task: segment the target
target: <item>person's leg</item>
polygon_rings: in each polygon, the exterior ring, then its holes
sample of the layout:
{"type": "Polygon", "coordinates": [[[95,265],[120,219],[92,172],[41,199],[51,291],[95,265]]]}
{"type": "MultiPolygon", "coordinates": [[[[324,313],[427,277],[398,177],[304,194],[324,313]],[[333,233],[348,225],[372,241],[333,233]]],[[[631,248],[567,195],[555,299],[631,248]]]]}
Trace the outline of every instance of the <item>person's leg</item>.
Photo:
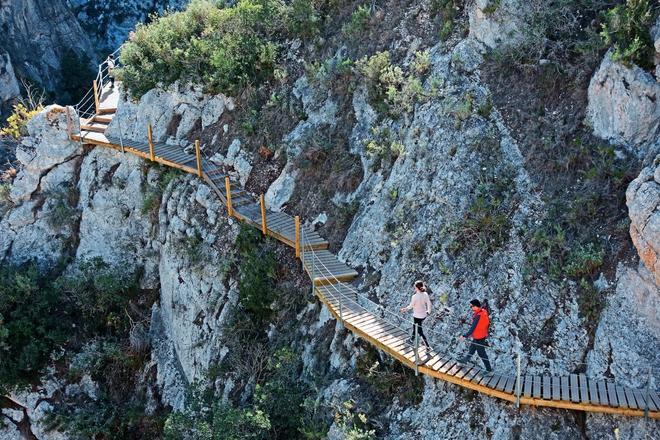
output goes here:
{"type": "Polygon", "coordinates": [[[492,371],[492,370],[486,351],[486,346],[489,346],[485,338],[481,340],[474,341],[479,344],[477,346],[476,344],[476,349],[479,356],[484,364],[485,367],[488,372],[492,371]]]}
{"type": "Polygon", "coordinates": [[[460,364],[461,363],[465,363],[469,361],[475,352],[477,348],[473,340],[468,340],[469,348],[467,355],[459,359],[460,364]]]}
{"type": "Polygon", "coordinates": [[[427,348],[431,347],[423,331],[423,327],[422,326],[424,319],[419,319],[418,326],[419,335],[420,335],[427,348]]]}

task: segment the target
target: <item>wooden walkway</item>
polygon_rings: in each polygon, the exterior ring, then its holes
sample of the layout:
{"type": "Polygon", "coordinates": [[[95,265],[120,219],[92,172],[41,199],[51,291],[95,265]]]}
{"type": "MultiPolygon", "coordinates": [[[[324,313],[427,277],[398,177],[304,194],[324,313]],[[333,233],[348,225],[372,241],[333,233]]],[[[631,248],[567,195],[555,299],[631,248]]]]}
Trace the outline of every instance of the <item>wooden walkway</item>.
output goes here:
{"type": "Polygon", "coordinates": [[[487,373],[479,366],[472,364],[460,364],[452,356],[421,347],[416,354],[410,339],[411,324],[403,326],[388,320],[382,311],[348,284],[359,274],[328,251],[328,242],[311,228],[302,224],[296,233],[296,219],[286,213],[265,211],[260,202],[253,195],[229,182],[221,167],[203,158],[198,164],[196,155],[187,154],[181,147],[152,142],[149,135],[142,140],[128,140],[105,136],[105,129],[112,120],[117,103],[113,94],[107,94],[108,103],[101,102],[96,115],[88,121],[81,121],[81,133],[70,134],[71,139],[90,145],[102,146],[125,152],[197,175],[204,179],[228,208],[229,214],[263,231],[299,252],[303,268],[312,281],[315,294],[337,320],[341,321],[347,329],[416,371],[487,395],[518,404],[633,416],[645,416],[660,420],[660,398],[656,389],[631,389],[606,380],[594,380],[582,374],[570,374],[566,376],[533,375],[523,374],[518,385],[514,373],[487,373]]]}

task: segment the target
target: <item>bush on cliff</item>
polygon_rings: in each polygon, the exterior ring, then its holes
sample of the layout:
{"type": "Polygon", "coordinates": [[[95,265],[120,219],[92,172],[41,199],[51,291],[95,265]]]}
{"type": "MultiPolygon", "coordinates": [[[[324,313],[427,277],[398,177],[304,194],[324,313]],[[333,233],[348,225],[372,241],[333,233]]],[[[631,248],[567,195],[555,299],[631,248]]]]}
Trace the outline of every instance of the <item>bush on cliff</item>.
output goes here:
{"type": "Polygon", "coordinates": [[[657,16],[657,5],[655,8],[650,5],[649,0],[628,0],[623,4],[618,5],[605,13],[605,22],[602,26],[601,35],[606,45],[613,45],[612,59],[629,66],[635,64],[647,68],[651,68],[654,49],[649,30],[654,21],[654,16],[657,16]]]}
{"type": "Polygon", "coordinates": [[[271,77],[275,66],[276,46],[269,40],[283,18],[277,2],[270,0],[239,0],[234,7],[222,7],[209,0],[195,0],[183,12],[169,13],[146,25],[138,25],[129,42],[124,45],[121,52],[122,68],[116,73],[136,98],[160,84],[170,84],[180,80],[204,84],[209,92],[233,93],[250,83],[257,84],[271,77]]]}

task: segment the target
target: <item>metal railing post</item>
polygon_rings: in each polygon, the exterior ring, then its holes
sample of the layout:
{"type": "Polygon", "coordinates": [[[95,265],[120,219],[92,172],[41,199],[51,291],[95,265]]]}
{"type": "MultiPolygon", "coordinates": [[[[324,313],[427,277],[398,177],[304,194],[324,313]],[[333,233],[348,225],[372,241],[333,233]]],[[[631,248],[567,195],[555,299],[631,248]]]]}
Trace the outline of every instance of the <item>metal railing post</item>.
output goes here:
{"type": "Polygon", "coordinates": [[[301,254],[300,237],[300,217],[295,215],[294,219],[295,235],[294,240],[295,238],[295,254],[296,258],[300,258],[301,254]]]}
{"type": "Polygon", "coordinates": [[[98,87],[97,82],[95,79],[93,82],[94,97],[95,103],[95,113],[98,114],[99,114],[100,105],[98,91],[98,87]]]}
{"type": "Polygon", "coordinates": [[[153,140],[153,132],[151,124],[148,124],[147,128],[148,142],[150,155],[150,159],[151,161],[155,161],[155,154],[153,140]]]}
{"type": "Polygon", "coordinates": [[[645,396],[644,418],[648,418],[649,410],[649,404],[651,381],[652,369],[653,368],[649,367],[648,374],[646,391],[645,396]]]}
{"type": "Polygon", "coordinates": [[[261,220],[262,232],[264,236],[266,236],[268,232],[267,225],[267,221],[265,207],[265,198],[263,194],[261,194],[260,197],[260,204],[261,220]]]}
{"type": "Polygon", "coordinates": [[[225,178],[226,200],[227,204],[228,216],[231,217],[233,216],[233,211],[231,195],[230,179],[227,175],[225,178]]]}
{"type": "Polygon", "coordinates": [[[517,354],[517,358],[516,365],[517,363],[516,378],[515,390],[516,394],[516,407],[519,408],[520,406],[521,384],[521,356],[520,349],[518,349],[517,354]]]}
{"type": "Polygon", "coordinates": [[[202,168],[201,153],[200,146],[200,142],[199,140],[195,140],[195,146],[196,160],[198,177],[202,178],[203,177],[202,168]]]}
{"type": "Polygon", "coordinates": [[[338,293],[339,301],[340,320],[343,325],[343,304],[342,297],[341,293],[338,293]]]}
{"type": "Polygon", "coordinates": [[[123,140],[123,135],[122,130],[120,117],[119,119],[118,117],[117,121],[119,132],[119,136],[121,151],[123,153],[125,153],[124,145],[123,140]]]}
{"type": "Polygon", "coordinates": [[[413,319],[413,329],[415,337],[414,338],[414,345],[413,350],[414,348],[415,366],[415,375],[418,376],[419,374],[419,333],[417,325],[413,319]]]}

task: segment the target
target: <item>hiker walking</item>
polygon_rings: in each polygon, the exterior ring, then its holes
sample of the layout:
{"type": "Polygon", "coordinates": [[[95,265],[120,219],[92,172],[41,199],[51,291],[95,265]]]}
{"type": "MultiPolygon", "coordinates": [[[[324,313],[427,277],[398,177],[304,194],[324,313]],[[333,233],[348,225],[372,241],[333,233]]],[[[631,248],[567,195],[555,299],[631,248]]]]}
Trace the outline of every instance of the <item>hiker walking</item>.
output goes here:
{"type": "Polygon", "coordinates": [[[410,304],[406,307],[400,309],[401,312],[406,312],[413,309],[413,317],[414,319],[413,330],[411,338],[411,342],[414,344],[416,332],[421,336],[428,350],[430,350],[430,346],[426,337],[423,332],[422,323],[431,311],[431,303],[426,287],[422,281],[416,281],[414,284],[415,292],[412,296],[410,304]]]}
{"type": "Polygon", "coordinates": [[[111,84],[110,90],[114,90],[114,84],[115,78],[114,74],[115,62],[113,54],[109,54],[107,58],[106,62],[108,70],[108,76],[110,80],[110,84],[111,84]]]}
{"type": "Polygon", "coordinates": [[[458,338],[461,340],[471,337],[472,339],[467,356],[459,359],[459,363],[467,363],[476,351],[483,362],[486,370],[489,372],[493,371],[487,356],[485,347],[489,346],[487,341],[489,322],[489,318],[487,310],[483,308],[479,300],[473,299],[470,303],[473,314],[472,324],[470,330],[458,338]]]}

